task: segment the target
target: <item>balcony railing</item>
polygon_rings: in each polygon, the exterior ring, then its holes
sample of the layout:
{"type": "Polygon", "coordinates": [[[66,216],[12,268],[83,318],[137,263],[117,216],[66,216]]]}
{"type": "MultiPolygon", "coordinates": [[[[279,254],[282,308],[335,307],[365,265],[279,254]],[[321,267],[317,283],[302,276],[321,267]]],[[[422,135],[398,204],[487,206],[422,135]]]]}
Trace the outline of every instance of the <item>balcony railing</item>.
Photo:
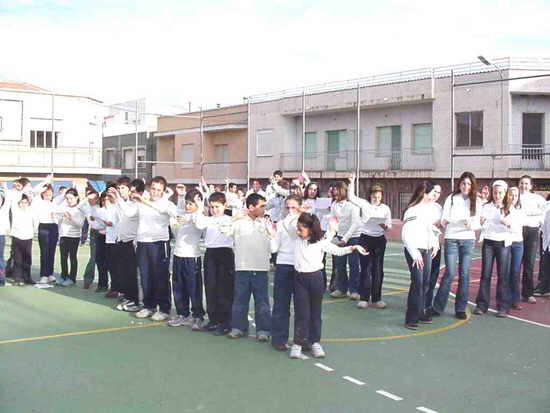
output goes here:
{"type": "MultiPolygon", "coordinates": [[[[435,166],[433,156],[433,149],[428,149],[419,151],[408,149],[403,149],[399,151],[376,151],[368,150],[360,151],[360,169],[363,171],[408,171],[433,170],[435,166]]],[[[305,154],[305,162],[304,169],[307,171],[330,171],[339,172],[352,171],[356,169],[357,151],[347,150],[335,153],[321,152],[313,152],[305,154]]],[[[280,169],[288,171],[298,171],[302,169],[302,153],[282,153],[280,156],[280,169]]]]}
{"type": "MultiPolygon", "coordinates": [[[[35,148],[10,146],[0,146],[0,166],[50,167],[52,164],[52,152],[51,148],[35,148]]],[[[90,167],[97,168],[102,168],[102,150],[98,148],[74,147],[59,147],[53,149],[53,163],[54,167],[63,167],[86,168],[90,167]]]]}
{"type": "Polygon", "coordinates": [[[508,150],[508,154],[519,154],[516,156],[509,156],[509,168],[515,170],[550,170],[550,145],[523,144],[519,145],[509,145],[508,150]]]}

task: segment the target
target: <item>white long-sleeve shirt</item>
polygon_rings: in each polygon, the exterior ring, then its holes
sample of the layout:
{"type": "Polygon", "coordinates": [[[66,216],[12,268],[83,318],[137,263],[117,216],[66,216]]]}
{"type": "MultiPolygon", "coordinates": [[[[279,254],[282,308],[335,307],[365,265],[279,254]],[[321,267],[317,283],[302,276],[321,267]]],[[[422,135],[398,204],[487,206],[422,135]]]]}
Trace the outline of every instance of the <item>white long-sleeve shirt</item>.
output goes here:
{"type": "Polygon", "coordinates": [[[289,214],[282,220],[277,223],[277,231],[275,236],[272,241],[272,251],[277,253],[277,259],[276,263],[280,265],[294,265],[295,259],[295,254],[296,240],[298,239],[297,232],[297,223],[299,216],[298,214],[289,214]]]}
{"type": "Polygon", "coordinates": [[[533,193],[525,193],[520,195],[520,200],[523,212],[525,216],[524,224],[523,225],[528,227],[535,228],[539,228],[544,221],[546,206],[546,200],[540,195],[533,193]]]}
{"type": "Polygon", "coordinates": [[[209,217],[205,216],[201,213],[194,214],[194,221],[197,228],[201,230],[205,230],[204,239],[206,248],[233,248],[233,241],[231,237],[223,233],[220,228],[224,226],[230,226],[232,222],[232,218],[226,215],[218,216],[211,216],[209,217]]]}
{"type": "Polygon", "coordinates": [[[525,221],[525,215],[522,208],[518,208],[510,207],[514,209],[513,210],[512,219],[516,222],[511,226],[510,231],[511,232],[510,237],[511,242],[523,242],[523,225],[525,221]]]}
{"type": "Polygon", "coordinates": [[[71,207],[66,204],[61,205],[56,207],[54,211],[56,215],[61,217],[59,225],[59,237],[77,238],[81,238],[82,228],[84,224],[85,217],[78,205],[71,207]],[[65,213],[69,213],[71,217],[70,219],[64,216],[65,213]]]}
{"type": "Polygon", "coordinates": [[[481,240],[503,241],[507,247],[512,244],[512,233],[516,231],[519,228],[514,228],[522,225],[522,220],[517,215],[517,211],[513,208],[511,208],[509,215],[505,217],[503,209],[491,202],[483,205],[481,215],[485,220],[482,229],[480,237],[481,240]]]}
{"type": "Polygon", "coordinates": [[[291,192],[281,187],[277,184],[270,184],[266,189],[266,195],[267,203],[266,208],[269,212],[269,214],[274,222],[278,222],[280,220],[284,218],[283,215],[284,203],[286,198],[291,192]]]}
{"type": "Polygon", "coordinates": [[[11,207],[12,213],[12,223],[10,233],[11,236],[22,240],[26,240],[33,239],[34,233],[38,226],[38,218],[36,210],[30,205],[25,208],[20,208],[18,204],[14,203],[11,207]]]}
{"type": "Polygon", "coordinates": [[[294,264],[296,272],[307,273],[323,270],[323,259],[324,253],[327,253],[338,256],[342,256],[353,252],[353,248],[351,246],[345,247],[339,247],[334,244],[328,239],[324,239],[312,244],[307,240],[297,239],[295,242],[295,260],[294,264]]]}
{"type": "Polygon", "coordinates": [[[121,199],[115,204],[119,211],[119,216],[120,218],[117,229],[118,230],[117,239],[118,242],[128,242],[136,240],[139,221],[137,214],[130,216],[124,214],[120,205],[122,203],[128,204],[130,207],[130,211],[137,207],[135,201],[121,199]]]}
{"type": "Polygon", "coordinates": [[[404,215],[401,235],[405,247],[411,256],[413,260],[421,258],[421,254],[419,249],[424,249],[428,250],[438,246],[438,239],[434,230],[433,219],[433,211],[432,206],[428,203],[422,202],[407,209],[404,215]]]}
{"type": "Polygon", "coordinates": [[[108,205],[98,210],[100,219],[104,222],[105,226],[105,240],[106,244],[115,244],[117,241],[118,229],[118,225],[120,221],[119,212],[120,210],[114,205],[108,205]],[[109,226],[105,223],[109,222],[113,225],[109,226]]]}
{"type": "Polygon", "coordinates": [[[197,228],[195,221],[194,214],[186,215],[188,220],[178,225],[175,236],[176,240],[174,255],[183,258],[196,258],[201,256],[201,251],[199,245],[199,243],[204,231],[197,228]]]}
{"type": "Polygon", "coordinates": [[[263,218],[259,218],[253,219],[247,215],[243,217],[239,217],[232,221],[231,225],[227,225],[220,228],[223,233],[233,238],[235,259],[235,271],[269,271],[271,250],[271,238],[268,227],[271,223],[263,218]]]}
{"type": "Polygon", "coordinates": [[[545,213],[545,216],[544,221],[542,227],[542,243],[543,251],[550,251],[550,208],[548,208],[545,213]]]}
{"type": "Polygon", "coordinates": [[[476,198],[476,211],[475,216],[471,216],[470,209],[470,199],[460,194],[452,194],[448,196],[444,204],[441,220],[449,221],[445,228],[445,239],[462,239],[460,240],[476,239],[475,231],[481,228],[480,219],[482,208],[482,202],[480,198],[476,198]]]}
{"type": "Polygon", "coordinates": [[[176,205],[164,197],[155,201],[148,201],[148,204],[141,202],[127,202],[120,200],[116,201],[125,217],[138,217],[137,242],[148,242],[169,241],[169,232],[168,228],[170,223],[170,218],[176,216],[176,205]]]}
{"type": "Polygon", "coordinates": [[[90,207],[90,214],[88,218],[89,224],[91,228],[95,230],[104,235],[105,235],[106,226],[104,222],[105,217],[103,215],[101,209],[98,204],[90,207]]]}
{"type": "Polygon", "coordinates": [[[0,210],[0,236],[4,236],[9,234],[10,230],[9,212],[10,210],[11,204],[5,193],[2,193],[0,200],[1,205],[0,210]]]}
{"type": "Polygon", "coordinates": [[[339,219],[338,235],[342,238],[343,241],[348,242],[350,238],[361,236],[360,227],[360,222],[359,209],[356,205],[346,200],[335,202],[331,205],[331,216],[339,219]]]}

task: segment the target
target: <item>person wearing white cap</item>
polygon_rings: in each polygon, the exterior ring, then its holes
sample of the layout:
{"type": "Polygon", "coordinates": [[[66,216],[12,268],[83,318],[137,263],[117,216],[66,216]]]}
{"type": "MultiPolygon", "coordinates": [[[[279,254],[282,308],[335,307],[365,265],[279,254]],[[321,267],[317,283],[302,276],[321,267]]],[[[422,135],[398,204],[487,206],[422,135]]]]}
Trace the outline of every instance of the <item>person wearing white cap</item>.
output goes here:
{"type": "Polygon", "coordinates": [[[521,225],[521,219],[517,219],[515,208],[511,207],[510,201],[506,196],[508,186],[505,181],[499,180],[493,182],[490,196],[487,203],[483,206],[480,219],[482,227],[480,239],[482,243],[482,273],[476,301],[476,306],[473,313],[480,316],[489,310],[493,263],[496,259],[497,267],[497,292],[496,296],[497,306],[497,317],[506,318],[511,305],[511,300],[509,288],[509,275],[511,260],[512,235],[517,225],[521,225]]]}

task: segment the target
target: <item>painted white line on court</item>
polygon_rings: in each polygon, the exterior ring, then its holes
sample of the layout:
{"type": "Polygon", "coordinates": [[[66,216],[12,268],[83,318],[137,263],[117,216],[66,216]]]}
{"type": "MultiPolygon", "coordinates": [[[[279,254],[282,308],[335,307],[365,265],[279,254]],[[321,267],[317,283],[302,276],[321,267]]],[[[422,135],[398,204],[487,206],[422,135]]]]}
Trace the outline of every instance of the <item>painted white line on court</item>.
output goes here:
{"type": "Polygon", "coordinates": [[[360,386],[367,384],[363,382],[352,377],[348,376],[342,376],[343,379],[360,386]]]}
{"type": "Polygon", "coordinates": [[[328,372],[333,372],[334,370],[334,369],[321,363],[315,363],[315,366],[319,367],[319,368],[328,372]]]}
{"type": "Polygon", "coordinates": [[[400,401],[404,399],[401,397],[385,391],[383,390],[377,390],[376,393],[396,401],[400,401]]]}
{"type": "Polygon", "coordinates": [[[424,407],[420,406],[422,407],[417,407],[416,410],[426,413],[438,413],[437,411],[424,407]]]}

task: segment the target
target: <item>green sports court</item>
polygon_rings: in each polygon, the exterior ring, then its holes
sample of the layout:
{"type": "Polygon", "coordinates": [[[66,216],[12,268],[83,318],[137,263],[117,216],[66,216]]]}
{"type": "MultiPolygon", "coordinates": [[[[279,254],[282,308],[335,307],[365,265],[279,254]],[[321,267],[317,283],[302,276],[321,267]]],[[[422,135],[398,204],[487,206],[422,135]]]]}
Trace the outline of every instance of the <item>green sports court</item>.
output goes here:
{"type": "MultiPolygon", "coordinates": [[[[498,319],[490,314],[462,321],[455,319],[451,302],[444,315],[414,333],[403,326],[409,275],[400,243],[388,243],[385,262],[384,300],[389,308],[359,310],[350,300],[325,297],[323,311],[323,339],[327,357],[323,359],[290,360],[287,354],[274,351],[270,345],[257,342],[254,338],[231,340],[184,327],[170,328],[164,324],[138,320],[131,314],[113,310],[117,301],[83,288],[80,280],[75,287],[43,289],[11,286],[0,289],[0,412],[263,412],[550,412],[550,375],[549,364],[550,322],[535,322],[520,318],[498,319]]],[[[79,264],[82,271],[87,261],[88,247],[84,246],[79,249],[79,264]]],[[[38,278],[38,247],[34,244],[33,277],[38,278]]],[[[549,311],[548,303],[541,302],[541,311],[549,311]]],[[[471,289],[474,294],[478,287],[472,283],[471,289]]]]}

